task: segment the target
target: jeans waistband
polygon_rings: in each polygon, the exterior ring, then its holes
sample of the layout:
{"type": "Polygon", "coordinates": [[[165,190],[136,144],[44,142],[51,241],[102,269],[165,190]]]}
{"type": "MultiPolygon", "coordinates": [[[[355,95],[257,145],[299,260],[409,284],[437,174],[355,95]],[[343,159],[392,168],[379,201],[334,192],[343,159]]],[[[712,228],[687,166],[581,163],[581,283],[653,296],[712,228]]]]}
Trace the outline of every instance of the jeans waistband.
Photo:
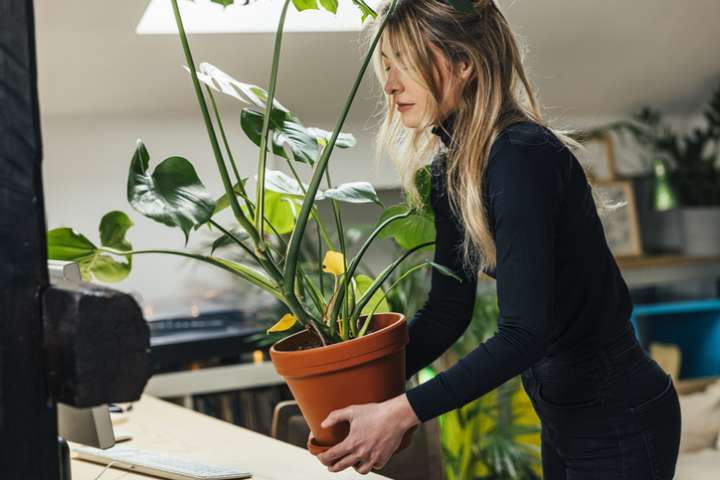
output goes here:
{"type": "Polygon", "coordinates": [[[526,371],[526,373],[540,379],[545,378],[561,378],[574,368],[584,364],[591,368],[596,368],[598,360],[604,368],[604,373],[610,375],[627,367],[647,355],[637,339],[629,322],[627,328],[610,341],[601,346],[593,345],[571,354],[561,354],[548,357],[546,356],[526,371]]]}

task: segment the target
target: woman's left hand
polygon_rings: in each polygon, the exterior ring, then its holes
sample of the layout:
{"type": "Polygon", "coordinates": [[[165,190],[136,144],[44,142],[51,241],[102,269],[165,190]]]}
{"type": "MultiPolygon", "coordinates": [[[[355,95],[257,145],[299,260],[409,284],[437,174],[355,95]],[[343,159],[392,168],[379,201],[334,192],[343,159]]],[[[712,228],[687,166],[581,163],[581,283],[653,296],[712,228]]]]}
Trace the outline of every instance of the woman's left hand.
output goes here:
{"type": "Polygon", "coordinates": [[[401,442],[403,436],[408,429],[420,423],[405,394],[403,394],[383,402],[354,405],[331,412],[321,425],[324,429],[343,421],[348,421],[350,425],[349,434],[343,441],[317,456],[320,461],[332,472],[338,472],[352,466],[361,474],[368,474],[370,470],[384,467],[401,442]]]}

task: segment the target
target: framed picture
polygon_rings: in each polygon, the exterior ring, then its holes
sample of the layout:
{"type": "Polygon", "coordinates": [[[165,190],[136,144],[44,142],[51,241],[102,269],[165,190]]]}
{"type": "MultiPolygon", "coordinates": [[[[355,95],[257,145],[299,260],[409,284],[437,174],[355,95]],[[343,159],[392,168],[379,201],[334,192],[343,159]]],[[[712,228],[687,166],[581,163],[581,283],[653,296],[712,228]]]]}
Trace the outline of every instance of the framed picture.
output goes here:
{"type": "Polygon", "coordinates": [[[641,241],[633,186],[631,181],[623,180],[613,181],[596,181],[594,186],[611,206],[618,205],[618,207],[609,210],[601,218],[608,246],[613,254],[617,257],[642,255],[641,241]]]}
{"type": "Polygon", "coordinates": [[[583,142],[583,144],[587,151],[577,151],[576,155],[580,163],[588,167],[592,181],[613,181],[617,179],[617,173],[615,153],[612,137],[609,132],[605,132],[598,136],[583,142]]]}

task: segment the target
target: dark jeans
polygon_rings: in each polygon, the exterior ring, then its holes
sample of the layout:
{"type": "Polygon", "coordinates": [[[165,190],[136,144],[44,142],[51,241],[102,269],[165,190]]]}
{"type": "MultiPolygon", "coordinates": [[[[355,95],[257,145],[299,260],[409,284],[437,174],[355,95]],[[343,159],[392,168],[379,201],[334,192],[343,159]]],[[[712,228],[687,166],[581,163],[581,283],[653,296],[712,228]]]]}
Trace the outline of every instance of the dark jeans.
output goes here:
{"type": "Polygon", "coordinates": [[[681,420],[677,393],[669,376],[642,350],[629,326],[627,331],[605,348],[588,348],[572,355],[546,357],[521,374],[523,384],[542,423],[541,437],[542,461],[545,480],[574,480],[673,479],[679,444],[681,420]]]}

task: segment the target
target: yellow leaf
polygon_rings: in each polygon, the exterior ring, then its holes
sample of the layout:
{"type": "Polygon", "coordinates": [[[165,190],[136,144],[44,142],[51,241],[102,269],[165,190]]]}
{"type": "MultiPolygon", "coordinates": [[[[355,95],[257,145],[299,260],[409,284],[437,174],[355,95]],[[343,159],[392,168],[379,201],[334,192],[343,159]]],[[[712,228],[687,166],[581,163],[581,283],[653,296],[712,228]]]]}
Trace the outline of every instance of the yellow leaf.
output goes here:
{"type": "Polygon", "coordinates": [[[330,250],[326,253],[324,258],[322,267],[324,272],[331,273],[334,275],[342,275],[344,272],[344,257],[342,253],[335,251],[330,250]]]}
{"type": "Polygon", "coordinates": [[[266,333],[287,331],[287,330],[294,326],[297,321],[296,317],[293,315],[288,313],[283,316],[276,324],[266,331],[266,333]]]}

